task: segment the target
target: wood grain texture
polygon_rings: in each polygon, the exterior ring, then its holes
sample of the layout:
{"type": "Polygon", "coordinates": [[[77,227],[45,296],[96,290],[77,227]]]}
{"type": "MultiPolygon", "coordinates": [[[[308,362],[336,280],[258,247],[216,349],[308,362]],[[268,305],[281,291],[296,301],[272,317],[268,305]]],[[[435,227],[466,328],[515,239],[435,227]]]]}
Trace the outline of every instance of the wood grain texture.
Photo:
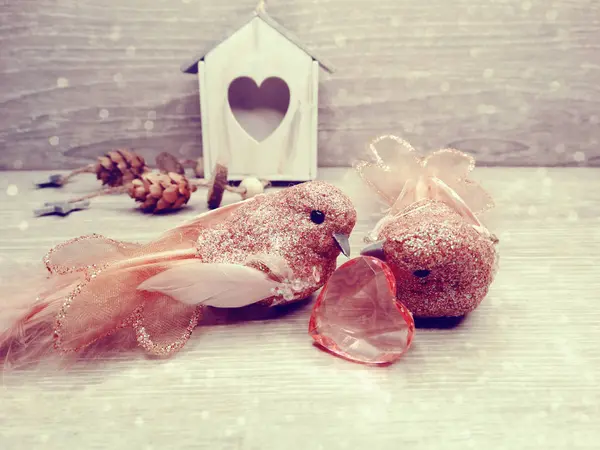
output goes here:
{"type": "MultiPolygon", "coordinates": [[[[501,240],[501,269],[486,300],[478,309],[452,328],[421,324],[412,348],[399,363],[387,368],[371,368],[342,361],[313,347],[307,332],[310,304],[268,311],[252,309],[216,314],[197,330],[185,350],[169,361],[110,361],[94,370],[57,377],[30,376],[11,380],[0,387],[0,446],[3,450],[85,448],[137,449],[198,448],[259,450],[282,449],[484,449],[596,449],[599,438],[600,372],[598,293],[600,289],[600,180],[596,169],[520,169],[484,168],[475,172],[498,202],[485,221],[501,240]]],[[[69,185],[68,191],[32,191],[30,185],[40,174],[10,172],[0,176],[0,275],[7,276],[16,264],[37,263],[47,247],[77,235],[94,232],[125,240],[147,241],[168,227],[203,210],[202,194],[192,199],[189,207],[177,215],[148,217],[133,211],[130,199],[123,197],[98,198],[91,209],[64,219],[53,217],[33,219],[30,210],[43,201],[62,199],[95,186],[92,176],[69,185]]],[[[378,218],[361,206],[352,244],[355,255],[366,232],[378,218]]],[[[320,176],[352,192],[355,188],[344,170],[321,170],[320,176]]]]}
{"type": "MultiPolygon", "coordinates": [[[[363,0],[274,0],[269,3],[269,13],[336,66],[334,75],[321,72],[319,152],[319,166],[347,165],[376,134],[397,132],[425,151],[450,145],[472,152],[483,165],[600,165],[600,115],[598,111],[600,68],[596,56],[600,33],[600,4],[593,0],[496,0],[433,0],[421,3],[410,0],[382,0],[374,3],[363,0]]],[[[221,37],[253,9],[255,0],[110,0],[100,3],[89,0],[2,0],[0,20],[0,168],[57,168],[77,166],[118,145],[136,148],[150,159],[165,149],[187,157],[202,153],[197,79],[180,73],[179,66],[200,50],[221,37]]]]}

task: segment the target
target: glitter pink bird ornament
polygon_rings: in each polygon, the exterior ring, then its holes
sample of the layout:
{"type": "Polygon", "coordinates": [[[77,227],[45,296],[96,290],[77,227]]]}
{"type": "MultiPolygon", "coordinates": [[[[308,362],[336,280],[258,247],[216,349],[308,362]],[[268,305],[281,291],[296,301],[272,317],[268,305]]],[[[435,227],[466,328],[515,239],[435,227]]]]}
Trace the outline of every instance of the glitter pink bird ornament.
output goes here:
{"type": "Polygon", "coordinates": [[[340,252],[349,253],[348,236],[355,225],[356,213],[349,199],[338,188],[323,182],[309,182],[274,193],[263,195],[204,214],[167,232],[156,241],[143,245],[119,242],[96,235],[81,237],[57,246],[43,259],[50,274],[41,285],[21,286],[21,292],[8,295],[0,308],[0,363],[16,365],[36,361],[50,354],[67,354],[86,355],[91,347],[106,350],[99,343],[106,341],[113,346],[120,341],[114,337],[124,333],[134,337],[138,345],[151,355],[168,356],[185,346],[205,307],[239,307],[258,302],[274,305],[304,298],[322,286],[333,272],[340,252]]]}
{"type": "Polygon", "coordinates": [[[440,150],[421,158],[409,143],[394,136],[386,135],[378,138],[370,144],[370,151],[373,161],[361,161],[355,166],[363,180],[373,189],[389,208],[366,239],[371,243],[362,254],[379,257],[387,262],[396,277],[398,298],[417,317],[436,317],[461,316],[474,310],[486,295],[495,274],[497,258],[496,239],[480,221],[476,215],[493,206],[492,198],[476,183],[467,178],[474,165],[473,157],[453,149],[440,150]]]}

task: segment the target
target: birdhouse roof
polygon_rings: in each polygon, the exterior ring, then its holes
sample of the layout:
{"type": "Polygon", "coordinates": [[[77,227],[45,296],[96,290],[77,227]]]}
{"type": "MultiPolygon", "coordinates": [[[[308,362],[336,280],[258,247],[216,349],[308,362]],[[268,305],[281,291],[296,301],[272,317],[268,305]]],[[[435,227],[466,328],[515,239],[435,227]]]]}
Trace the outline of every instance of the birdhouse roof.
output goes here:
{"type": "Polygon", "coordinates": [[[184,63],[181,67],[182,72],[186,73],[195,74],[198,72],[198,64],[210,51],[218,46],[222,42],[226,40],[242,27],[257,17],[259,18],[275,30],[282,36],[294,44],[316,61],[318,62],[321,67],[330,73],[334,71],[333,66],[326,62],[322,58],[317,56],[303,44],[300,41],[295,35],[275,20],[267,13],[261,10],[257,10],[253,14],[231,33],[225,37],[207,48],[190,61],[184,63]]]}

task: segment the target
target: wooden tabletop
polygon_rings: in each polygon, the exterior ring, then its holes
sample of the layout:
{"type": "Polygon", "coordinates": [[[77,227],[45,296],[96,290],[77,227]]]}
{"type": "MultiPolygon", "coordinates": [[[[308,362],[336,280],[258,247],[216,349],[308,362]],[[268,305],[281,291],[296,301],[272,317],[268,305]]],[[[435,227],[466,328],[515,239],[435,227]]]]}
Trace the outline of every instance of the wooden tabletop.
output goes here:
{"type": "MultiPolygon", "coordinates": [[[[255,309],[216,313],[212,324],[199,327],[184,350],[169,360],[108,361],[97,369],[59,375],[27,374],[0,386],[0,449],[161,449],[192,448],[231,449],[457,449],[597,449],[599,439],[600,369],[600,172],[596,169],[481,169],[475,173],[497,200],[497,207],[484,220],[500,238],[500,270],[487,298],[477,310],[457,324],[427,324],[418,328],[413,347],[399,363],[386,368],[360,366],[331,356],[312,346],[307,329],[312,301],[277,310],[255,309]]],[[[7,276],[15,265],[37,263],[49,247],[74,236],[95,232],[121,240],[148,241],[165,229],[204,210],[204,191],[196,192],[189,207],[178,214],[152,217],[136,212],[128,196],[95,199],[90,210],[63,217],[34,218],[31,210],[45,201],[65,199],[98,186],[90,175],[59,190],[32,190],[32,183],[48,174],[40,172],[4,172],[0,174],[0,275],[7,276]]],[[[373,213],[359,207],[359,220],[352,241],[353,253],[358,254],[365,231],[377,220],[373,213]]],[[[345,168],[320,171],[320,177],[353,191],[345,168]]]]}

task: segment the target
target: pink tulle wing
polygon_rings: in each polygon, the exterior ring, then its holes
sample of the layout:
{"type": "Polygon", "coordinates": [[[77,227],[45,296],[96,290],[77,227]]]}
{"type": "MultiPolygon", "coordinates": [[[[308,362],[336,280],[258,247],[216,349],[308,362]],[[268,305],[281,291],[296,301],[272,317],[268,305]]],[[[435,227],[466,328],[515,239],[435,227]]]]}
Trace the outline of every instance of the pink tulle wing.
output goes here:
{"type": "Polygon", "coordinates": [[[402,191],[403,185],[401,181],[394,172],[382,166],[375,164],[362,161],[358,163],[354,166],[360,176],[370,189],[374,191],[385,203],[387,206],[391,206],[402,191]]]}
{"type": "Polygon", "coordinates": [[[410,179],[405,183],[401,192],[397,197],[390,210],[389,214],[393,215],[397,214],[401,212],[407,207],[419,199],[417,199],[416,187],[418,180],[414,179],[410,179]]]}
{"type": "Polygon", "coordinates": [[[56,316],[62,304],[63,296],[72,290],[83,278],[83,274],[79,272],[49,277],[41,271],[24,270],[15,273],[12,280],[2,283],[2,300],[0,304],[0,368],[6,369],[18,367],[37,362],[53,351],[53,328],[56,316]]]}
{"type": "Polygon", "coordinates": [[[432,153],[426,157],[423,163],[429,175],[434,176],[445,181],[453,179],[465,179],[475,166],[475,161],[473,157],[460,151],[453,149],[442,149],[432,153]]]}
{"type": "Polygon", "coordinates": [[[407,181],[418,178],[422,170],[418,156],[412,147],[405,141],[392,135],[380,136],[372,142],[369,147],[374,162],[362,161],[354,165],[356,170],[369,187],[375,191],[389,206],[393,205],[403,190],[407,181]]]}
{"type": "Polygon", "coordinates": [[[140,249],[142,245],[116,241],[100,235],[93,234],[76,238],[60,244],[50,250],[44,258],[44,262],[47,268],[51,273],[62,274],[75,271],[81,271],[92,265],[99,266],[125,258],[130,256],[140,249]]]}
{"type": "Polygon", "coordinates": [[[414,148],[406,141],[394,135],[382,135],[373,140],[369,145],[369,149],[374,160],[378,164],[386,166],[393,170],[409,170],[408,175],[414,170],[416,161],[418,163],[418,156],[414,148]]]}
{"type": "Polygon", "coordinates": [[[255,268],[236,264],[207,264],[197,260],[181,261],[166,271],[162,272],[140,284],[138,290],[153,292],[160,292],[188,305],[195,305],[200,304],[218,307],[242,307],[270,297],[274,295],[274,289],[278,287],[280,283],[270,278],[263,272],[255,268]]]}
{"type": "Polygon", "coordinates": [[[473,213],[477,214],[485,211],[493,207],[494,203],[490,195],[477,183],[468,179],[467,176],[473,169],[475,165],[475,161],[473,157],[465,153],[452,149],[443,149],[433,153],[425,159],[424,164],[429,175],[441,180],[457,194],[473,213]]]}
{"type": "Polygon", "coordinates": [[[160,293],[146,293],[147,297],[143,305],[134,314],[133,326],[138,344],[150,354],[157,356],[169,356],[182,348],[189,339],[200,318],[200,310],[198,306],[184,304],[160,293]]]}
{"type": "Polygon", "coordinates": [[[159,263],[121,269],[108,269],[88,274],[85,281],[76,286],[63,300],[62,309],[58,312],[55,328],[55,340],[57,348],[63,351],[77,351],[127,325],[135,310],[142,305],[145,299],[145,293],[137,291],[137,286],[146,279],[151,277],[164,270],[168,267],[166,263],[159,263]]]}
{"type": "Polygon", "coordinates": [[[468,179],[465,179],[460,181],[451,181],[447,183],[463,200],[475,214],[480,214],[494,207],[494,201],[490,194],[476,182],[468,179]]]}
{"type": "Polygon", "coordinates": [[[475,226],[481,227],[482,225],[468,205],[464,201],[456,192],[440,179],[434,177],[432,180],[434,184],[433,186],[431,198],[433,199],[442,201],[451,207],[463,217],[466,221],[475,226]]]}

